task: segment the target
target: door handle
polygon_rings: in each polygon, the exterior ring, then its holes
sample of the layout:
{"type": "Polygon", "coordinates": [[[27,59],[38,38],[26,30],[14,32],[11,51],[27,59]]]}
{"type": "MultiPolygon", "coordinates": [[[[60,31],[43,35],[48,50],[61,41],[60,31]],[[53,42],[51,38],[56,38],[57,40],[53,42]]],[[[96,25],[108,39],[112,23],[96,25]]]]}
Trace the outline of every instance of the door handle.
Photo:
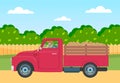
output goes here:
{"type": "Polygon", "coordinates": [[[57,53],[52,53],[52,55],[57,55],[57,53]]]}

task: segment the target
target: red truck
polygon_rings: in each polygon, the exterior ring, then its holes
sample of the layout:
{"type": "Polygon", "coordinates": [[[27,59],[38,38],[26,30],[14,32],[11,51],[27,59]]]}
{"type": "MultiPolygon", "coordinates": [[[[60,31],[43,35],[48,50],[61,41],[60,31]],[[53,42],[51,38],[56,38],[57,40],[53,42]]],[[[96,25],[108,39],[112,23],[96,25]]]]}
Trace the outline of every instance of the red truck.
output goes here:
{"type": "MultiPolygon", "coordinates": [[[[83,71],[83,74],[88,77],[94,77],[97,73],[99,71],[107,71],[108,61],[108,54],[95,55],[91,55],[85,54],[83,55],[79,53],[79,55],[72,53],[73,54],[68,54],[64,52],[65,49],[63,44],[62,39],[58,38],[47,38],[43,39],[42,43],[39,49],[37,50],[32,51],[28,51],[22,52],[13,57],[12,58],[12,67],[13,71],[18,71],[18,74],[23,77],[29,77],[32,73],[33,71],[38,72],[63,72],[61,71],[68,72],[78,72],[83,71]]],[[[71,50],[70,48],[69,50],[71,50]]]]}

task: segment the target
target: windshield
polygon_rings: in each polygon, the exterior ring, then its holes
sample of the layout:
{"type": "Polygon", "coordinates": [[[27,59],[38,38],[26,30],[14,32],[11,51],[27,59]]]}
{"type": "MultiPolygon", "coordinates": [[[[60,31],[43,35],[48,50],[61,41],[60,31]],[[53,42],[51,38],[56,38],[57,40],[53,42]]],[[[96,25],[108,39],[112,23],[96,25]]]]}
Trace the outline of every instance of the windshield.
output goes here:
{"type": "Polygon", "coordinates": [[[58,48],[58,41],[46,41],[43,46],[43,48],[58,48]]]}

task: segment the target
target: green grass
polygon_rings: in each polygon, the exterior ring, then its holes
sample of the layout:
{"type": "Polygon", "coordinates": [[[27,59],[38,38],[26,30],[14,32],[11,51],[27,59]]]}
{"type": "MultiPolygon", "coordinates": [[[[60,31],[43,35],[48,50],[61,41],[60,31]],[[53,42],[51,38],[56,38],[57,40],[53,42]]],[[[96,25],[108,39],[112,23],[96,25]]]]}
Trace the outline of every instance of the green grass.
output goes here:
{"type": "Polygon", "coordinates": [[[0,56],[0,70],[11,70],[11,57],[15,55],[2,55],[4,56],[0,56]]]}
{"type": "Polygon", "coordinates": [[[111,70],[120,70],[120,55],[110,55],[109,58],[109,65],[108,69],[111,70]]]}
{"type": "MultiPolygon", "coordinates": [[[[15,55],[2,55],[4,56],[0,56],[0,70],[10,70],[11,68],[11,57],[15,55]]],[[[109,65],[108,69],[111,70],[120,70],[120,55],[110,55],[109,58],[109,65]]]]}

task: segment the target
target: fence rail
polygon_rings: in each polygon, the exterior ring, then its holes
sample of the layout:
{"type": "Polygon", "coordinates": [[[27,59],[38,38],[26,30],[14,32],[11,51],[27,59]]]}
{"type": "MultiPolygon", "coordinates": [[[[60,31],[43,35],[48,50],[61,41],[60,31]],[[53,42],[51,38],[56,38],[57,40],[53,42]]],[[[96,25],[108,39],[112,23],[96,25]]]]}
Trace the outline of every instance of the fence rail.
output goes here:
{"type": "MultiPolygon", "coordinates": [[[[38,49],[40,45],[38,44],[36,45],[0,45],[0,55],[7,55],[16,54],[23,51],[33,50],[38,49]]],[[[109,54],[120,54],[120,45],[109,45],[109,54]]]]}

